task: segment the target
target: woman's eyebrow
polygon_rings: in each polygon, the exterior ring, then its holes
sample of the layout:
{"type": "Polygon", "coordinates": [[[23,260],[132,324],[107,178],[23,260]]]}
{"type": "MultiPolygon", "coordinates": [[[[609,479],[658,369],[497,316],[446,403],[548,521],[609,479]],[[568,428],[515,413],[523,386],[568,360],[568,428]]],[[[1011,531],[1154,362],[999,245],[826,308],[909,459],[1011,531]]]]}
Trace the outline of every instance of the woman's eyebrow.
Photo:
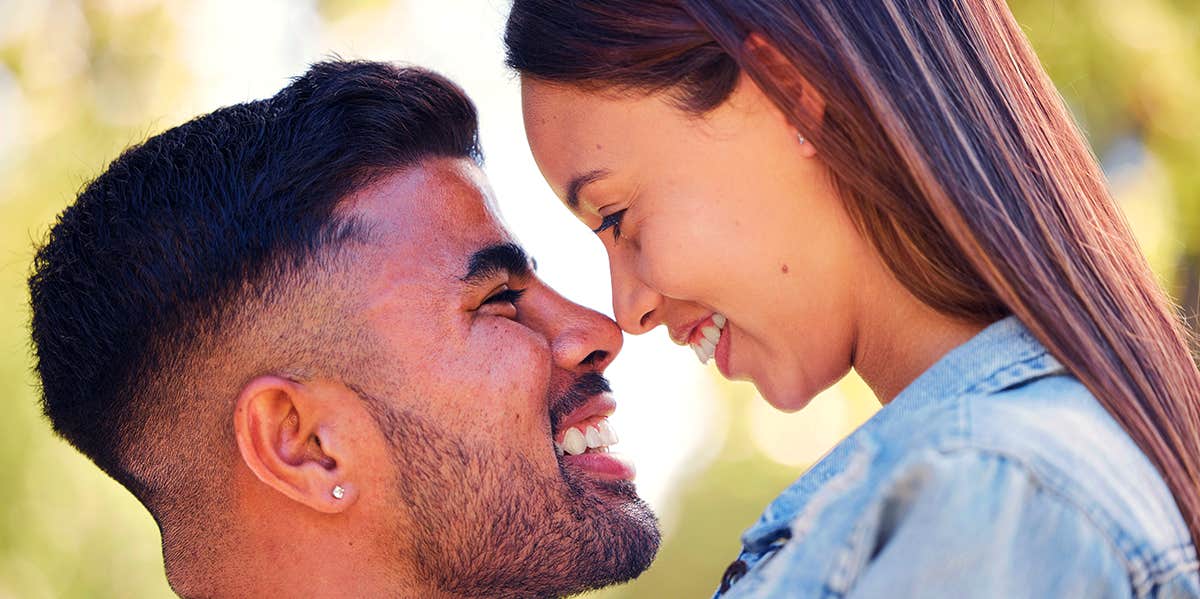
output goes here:
{"type": "Polygon", "coordinates": [[[606,169],[595,169],[585,173],[579,174],[573,177],[567,186],[566,201],[570,209],[574,211],[578,209],[579,201],[579,195],[583,187],[589,184],[605,177],[611,173],[606,169]]]}

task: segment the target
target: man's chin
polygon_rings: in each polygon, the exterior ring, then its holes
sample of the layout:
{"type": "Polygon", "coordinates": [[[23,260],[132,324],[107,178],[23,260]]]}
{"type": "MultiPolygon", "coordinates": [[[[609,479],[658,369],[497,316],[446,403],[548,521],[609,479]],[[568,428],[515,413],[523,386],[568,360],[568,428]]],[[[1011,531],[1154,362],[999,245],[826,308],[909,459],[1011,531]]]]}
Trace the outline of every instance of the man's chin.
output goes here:
{"type": "Polygon", "coordinates": [[[640,576],[651,564],[660,546],[661,535],[657,518],[646,502],[637,494],[634,482],[627,480],[605,480],[589,478],[580,483],[591,500],[579,503],[587,508],[576,511],[575,516],[597,531],[599,542],[589,546],[588,559],[577,561],[579,568],[572,574],[576,584],[567,594],[573,594],[628,582],[640,576]]]}
{"type": "Polygon", "coordinates": [[[638,494],[633,480],[602,478],[588,472],[565,465],[562,469],[563,477],[575,500],[572,504],[575,518],[593,528],[607,548],[605,552],[610,559],[593,561],[596,567],[592,572],[580,572],[582,586],[575,592],[626,582],[635,578],[647,569],[657,553],[662,538],[657,518],[649,506],[638,494]]]}
{"type": "Polygon", "coordinates": [[[400,484],[398,491],[415,527],[405,533],[422,542],[417,571],[446,593],[466,596],[517,597],[568,595],[632,580],[650,566],[661,541],[657,520],[647,504],[638,496],[631,479],[602,477],[594,468],[580,468],[577,460],[557,460],[557,468],[517,452],[507,452],[493,444],[473,445],[413,416],[385,429],[396,453],[400,484]]]}

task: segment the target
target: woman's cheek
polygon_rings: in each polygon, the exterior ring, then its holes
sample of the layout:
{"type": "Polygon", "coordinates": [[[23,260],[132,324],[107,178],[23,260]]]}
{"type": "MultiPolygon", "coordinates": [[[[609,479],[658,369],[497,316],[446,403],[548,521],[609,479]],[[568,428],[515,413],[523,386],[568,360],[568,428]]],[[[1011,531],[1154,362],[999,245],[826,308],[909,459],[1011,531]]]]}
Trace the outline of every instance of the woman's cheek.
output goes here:
{"type": "Polygon", "coordinates": [[[665,296],[678,299],[705,300],[710,298],[699,297],[701,290],[707,288],[708,279],[721,269],[715,248],[699,239],[689,241],[678,236],[672,237],[658,236],[649,238],[644,237],[636,257],[638,277],[646,284],[665,296]]]}

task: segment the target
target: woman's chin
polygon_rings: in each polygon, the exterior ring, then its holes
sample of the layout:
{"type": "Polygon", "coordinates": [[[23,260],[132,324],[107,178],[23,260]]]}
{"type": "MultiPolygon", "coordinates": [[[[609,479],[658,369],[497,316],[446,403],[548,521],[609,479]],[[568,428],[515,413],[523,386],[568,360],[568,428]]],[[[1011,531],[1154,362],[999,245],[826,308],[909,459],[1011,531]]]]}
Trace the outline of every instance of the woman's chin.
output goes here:
{"type": "Polygon", "coordinates": [[[801,410],[811,402],[815,395],[803,389],[775,387],[767,383],[761,383],[757,380],[753,380],[756,388],[761,396],[773,407],[785,413],[795,412],[801,410]]]}

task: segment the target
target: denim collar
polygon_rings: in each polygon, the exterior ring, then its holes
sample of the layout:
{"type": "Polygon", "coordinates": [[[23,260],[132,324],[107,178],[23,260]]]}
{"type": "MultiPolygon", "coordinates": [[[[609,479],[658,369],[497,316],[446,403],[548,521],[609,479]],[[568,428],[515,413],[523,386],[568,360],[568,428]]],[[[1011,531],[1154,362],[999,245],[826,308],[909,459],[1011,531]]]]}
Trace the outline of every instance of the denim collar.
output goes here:
{"type": "Polygon", "coordinates": [[[993,392],[1046,376],[1065,372],[1064,368],[1032,335],[1014,315],[993,323],[965,343],[950,351],[912,382],[897,396],[845,440],[837,445],[767,507],[759,521],[742,535],[746,552],[765,553],[779,547],[789,536],[791,522],[810,496],[826,482],[846,469],[857,439],[867,437],[885,427],[894,427],[898,421],[922,422],[919,415],[966,396],[993,392]]]}

